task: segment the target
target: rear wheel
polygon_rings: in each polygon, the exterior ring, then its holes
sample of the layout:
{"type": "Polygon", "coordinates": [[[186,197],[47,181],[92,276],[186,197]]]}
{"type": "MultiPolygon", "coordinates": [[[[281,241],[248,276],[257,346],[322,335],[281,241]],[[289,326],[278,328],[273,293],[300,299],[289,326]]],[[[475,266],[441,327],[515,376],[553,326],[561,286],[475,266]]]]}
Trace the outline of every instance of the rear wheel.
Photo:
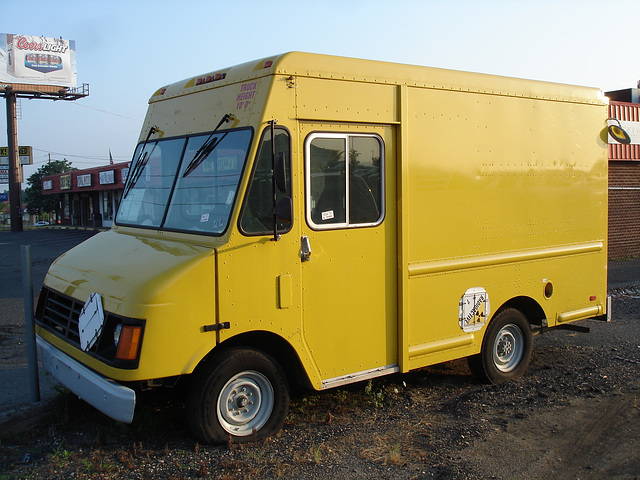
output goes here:
{"type": "Polygon", "coordinates": [[[285,375],[278,363],[265,353],[251,349],[235,349],[221,352],[200,366],[193,376],[187,398],[187,418],[193,434],[203,443],[224,443],[230,440],[237,443],[242,443],[260,440],[278,432],[282,426],[288,409],[289,399],[288,388],[285,375]]]}
{"type": "Polygon", "coordinates": [[[490,322],[484,337],[480,355],[469,357],[469,365],[473,373],[491,383],[498,383],[520,377],[525,372],[530,360],[532,351],[532,336],[530,327],[526,318],[520,311],[513,309],[506,309],[500,313],[490,322]]]}

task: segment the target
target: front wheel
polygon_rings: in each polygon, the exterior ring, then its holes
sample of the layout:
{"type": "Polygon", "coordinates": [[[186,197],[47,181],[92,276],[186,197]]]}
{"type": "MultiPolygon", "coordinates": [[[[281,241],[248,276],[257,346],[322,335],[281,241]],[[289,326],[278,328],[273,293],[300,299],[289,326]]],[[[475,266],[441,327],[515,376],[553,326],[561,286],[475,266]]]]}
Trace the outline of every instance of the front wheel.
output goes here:
{"type": "Polygon", "coordinates": [[[187,397],[186,407],[188,423],[194,435],[203,443],[224,443],[230,440],[237,443],[242,443],[260,440],[278,432],[284,422],[288,408],[289,400],[288,388],[285,375],[278,363],[265,353],[251,349],[235,349],[221,352],[200,366],[193,376],[187,397]]]}
{"type": "Polygon", "coordinates": [[[484,337],[480,354],[469,357],[469,365],[473,373],[483,379],[495,384],[520,377],[527,369],[532,354],[532,336],[530,327],[526,318],[520,311],[513,309],[506,309],[500,313],[490,322],[484,337]]]}

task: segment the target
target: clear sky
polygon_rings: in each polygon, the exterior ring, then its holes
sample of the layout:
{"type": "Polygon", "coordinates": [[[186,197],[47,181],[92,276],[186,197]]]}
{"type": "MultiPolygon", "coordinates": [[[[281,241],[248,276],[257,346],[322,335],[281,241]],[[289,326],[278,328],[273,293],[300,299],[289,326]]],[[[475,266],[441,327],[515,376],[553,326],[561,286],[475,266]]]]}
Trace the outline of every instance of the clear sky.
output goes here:
{"type": "MultiPolygon", "coordinates": [[[[20,100],[19,144],[34,147],[34,167],[25,167],[25,178],[50,158],[71,160],[78,169],[108,164],[110,148],[116,162],[129,161],[134,149],[150,95],[165,84],[251,60],[294,50],[463,70],[598,87],[605,91],[634,87],[640,79],[640,61],[637,53],[640,46],[640,0],[311,0],[179,0],[112,0],[108,1],[88,0],[0,0],[0,32],[76,40],[77,82],[90,84],[90,96],[77,101],[20,100]]],[[[0,146],[6,146],[6,113],[0,114],[0,146]]]]}

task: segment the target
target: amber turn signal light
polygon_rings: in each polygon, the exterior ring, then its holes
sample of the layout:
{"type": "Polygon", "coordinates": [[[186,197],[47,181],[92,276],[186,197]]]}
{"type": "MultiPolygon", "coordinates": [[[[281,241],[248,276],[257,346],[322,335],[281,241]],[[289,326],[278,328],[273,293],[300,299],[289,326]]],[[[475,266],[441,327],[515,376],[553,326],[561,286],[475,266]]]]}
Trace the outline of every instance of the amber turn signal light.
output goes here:
{"type": "Polygon", "coordinates": [[[116,353],[116,358],[123,360],[134,360],[137,358],[140,342],[142,330],[142,327],[125,325],[122,329],[119,340],[116,353]]]}

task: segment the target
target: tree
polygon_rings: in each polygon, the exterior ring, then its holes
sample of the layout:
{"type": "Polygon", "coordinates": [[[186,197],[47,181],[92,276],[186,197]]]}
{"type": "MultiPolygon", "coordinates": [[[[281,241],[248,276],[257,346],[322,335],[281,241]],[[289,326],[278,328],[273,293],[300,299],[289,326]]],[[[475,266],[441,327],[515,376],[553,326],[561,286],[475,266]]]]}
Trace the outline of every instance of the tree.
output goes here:
{"type": "Polygon", "coordinates": [[[27,207],[27,211],[32,214],[39,215],[46,212],[50,212],[54,211],[60,213],[61,194],[52,194],[44,195],[42,191],[42,178],[46,176],[78,170],[72,166],[70,161],[65,160],[54,160],[45,164],[27,179],[27,187],[24,192],[24,198],[23,200],[27,207]]]}

